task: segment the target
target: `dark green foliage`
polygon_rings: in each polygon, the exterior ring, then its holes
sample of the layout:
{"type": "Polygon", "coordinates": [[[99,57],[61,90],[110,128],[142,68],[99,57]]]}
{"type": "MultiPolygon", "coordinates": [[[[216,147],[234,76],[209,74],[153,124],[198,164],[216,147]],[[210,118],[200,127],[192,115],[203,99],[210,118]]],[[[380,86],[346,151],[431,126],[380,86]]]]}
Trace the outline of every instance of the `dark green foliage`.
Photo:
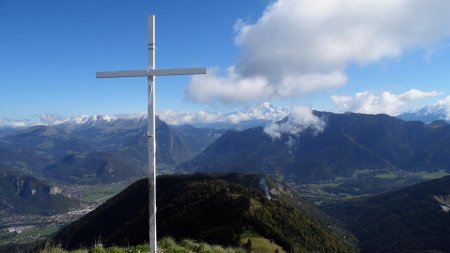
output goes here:
{"type": "Polygon", "coordinates": [[[12,253],[21,252],[19,253],[26,252],[36,252],[33,250],[37,247],[38,243],[36,242],[28,242],[30,243],[22,244],[12,244],[0,245],[0,253],[12,253]]]}
{"type": "Polygon", "coordinates": [[[450,124],[437,124],[427,125],[420,122],[406,122],[399,119],[385,115],[368,115],[351,113],[339,114],[320,112],[314,112],[326,122],[326,126],[323,132],[317,133],[307,130],[298,136],[283,134],[280,139],[273,139],[265,133],[263,128],[253,128],[241,132],[229,131],[211,145],[200,155],[188,162],[181,164],[178,168],[185,170],[207,172],[255,172],[269,174],[281,175],[286,179],[301,183],[316,180],[332,179],[338,176],[350,178],[356,169],[386,169],[414,171],[433,171],[443,169],[448,171],[450,164],[450,124]]]}
{"type": "Polygon", "coordinates": [[[245,244],[243,246],[246,250],[250,252],[252,249],[252,242],[250,238],[249,238],[245,244]]]}
{"type": "Polygon", "coordinates": [[[37,214],[48,215],[63,212],[75,207],[79,204],[77,200],[66,197],[60,194],[50,194],[50,186],[44,184],[34,177],[28,176],[15,176],[8,174],[3,174],[0,169],[0,211],[9,214],[37,214]]]}
{"type": "MultiPolygon", "coordinates": [[[[308,204],[299,203],[288,196],[279,197],[274,195],[271,200],[267,199],[265,194],[259,189],[259,182],[262,176],[232,174],[212,176],[197,174],[195,175],[159,176],[157,183],[158,222],[157,222],[159,238],[170,236],[178,240],[188,238],[215,244],[228,245],[239,245],[239,235],[248,230],[252,230],[268,238],[272,238],[280,245],[287,248],[293,243],[298,252],[352,252],[352,248],[316,221],[303,206],[308,204]],[[286,202],[283,198],[291,198],[290,203],[286,202]]],[[[136,245],[148,241],[148,181],[144,179],[136,182],[124,191],[108,201],[94,211],[59,231],[54,239],[70,248],[75,248],[81,245],[87,246],[91,245],[101,236],[103,245],[136,245]]]]}
{"type": "Polygon", "coordinates": [[[336,217],[347,223],[349,228],[359,240],[361,252],[365,253],[380,252],[413,252],[450,252],[450,214],[443,211],[439,203],[435,200],[434,195],[450,195],[450,176],[439,179],[433,180],[399,190],[371,197],[326,206],[325,210],[331,215],[336,217]]]}

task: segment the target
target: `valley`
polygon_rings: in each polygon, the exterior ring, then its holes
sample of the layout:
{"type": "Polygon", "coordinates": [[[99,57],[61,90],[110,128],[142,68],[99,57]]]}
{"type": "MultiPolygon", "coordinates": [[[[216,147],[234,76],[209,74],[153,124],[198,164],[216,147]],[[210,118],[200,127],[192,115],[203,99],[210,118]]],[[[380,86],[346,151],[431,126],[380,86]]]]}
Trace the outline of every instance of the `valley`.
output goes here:
{"type": "Polygon", "coordinates": [[[364,170],[356,170],[351,177],[347,178],[341,177],[337,177],[331,180],[324,180],[301,184],[297,184],[294,182],[286,183],[298,192],[303,197],[318,205],[322,203],[336,202],[343,201],[364,196],[367,196],[395,190],[429,180],[441,178],[450,174],[442,170],[434,172],[421,171],[417,172],[394,170],[375,170],[368,169],[364,170]]]}
{"type": "MultiPolygon", "coordinates": [[[[111,122],[105,117],[92,117],[80,124],[72,122],[51,126],[34,126],[23,129],[5,129],[0,139],[0,245],[8,245],[12,244],[25,245],[48,237],[62,227],[78,219],[121,191],[138,178],[145,176],[147,169],[147,161],[146,157],[147,147],[145,135],[146,122],[140,118],[132,119],[120,119],[111,122]],[[72,205],[62,204],[66,202],[73,203],[72,205]],[[38,203],[41,209],[36,209],[38,203]]],[[[174,173],[174,165],[193,156],[221,134],[222,130],[187,127],[172,128],[157,119],[158,147],[159,174],[174,173]]]]}
{"type": "Polygon", "coordinates": [[[16,244],[20,245],[32,243],[47,238],[57,231],[63,226],[68,224],[78,219],[92,211],[107,200],[126,188],[132,182],[120,182],[116,183],[99,185],[65,185],[61,187],[61,193],[65,196],[75,198],[81,201],[79,206],[68,211],[51,215],[41,215],[11,214],[0,217],[0,245],[16,244]]]}

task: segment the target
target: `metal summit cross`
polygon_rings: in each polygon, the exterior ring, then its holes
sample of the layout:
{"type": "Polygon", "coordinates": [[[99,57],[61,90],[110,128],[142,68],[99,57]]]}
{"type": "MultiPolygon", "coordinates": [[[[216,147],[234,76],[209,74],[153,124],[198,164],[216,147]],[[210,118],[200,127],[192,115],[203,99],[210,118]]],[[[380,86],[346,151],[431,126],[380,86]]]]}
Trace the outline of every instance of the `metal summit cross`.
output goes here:
{"type": "Polygon", "coordinates": [[[148,137],[149,143],[148,147],[149,159],[149,237],[150,253],[157,253],[156,221],[156,161],[155,122],[155,76],[182,75],[206,74],[206,68],[193,68],[171,69],[155,69],[155,16],[151,15],[148,20],[149,27],[148,62],[148,70],[142,70],[117,71],[105,72],[97,72],[95,77],[100,78],[131,77],[142,77],[144,76],[148,78],[148,137]]]}

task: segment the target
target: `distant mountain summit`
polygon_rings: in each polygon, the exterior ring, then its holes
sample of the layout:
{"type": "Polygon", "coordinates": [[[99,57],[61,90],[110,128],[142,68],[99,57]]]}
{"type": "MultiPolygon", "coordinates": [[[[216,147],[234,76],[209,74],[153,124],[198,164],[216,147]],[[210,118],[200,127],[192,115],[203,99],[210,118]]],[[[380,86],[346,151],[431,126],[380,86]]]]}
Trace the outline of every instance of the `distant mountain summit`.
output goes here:
{"type": "Polygon", "coordinates": [[[292,112],[291,108],[287,107],[278,108],[270,103],[266,102],[259,105],[250,107],[248,110],[240,111],[236,111],[226,114],[227,117],[232,124],[236,120],[240,121],[247,120],[279,120],[285,117],[292,112]]]}
{"type": "Polygon", "coordinates": [[[261,126],[265,126],[275,121],[281,120],[286,117],[292,112],[292,108],[286,107],[277,107],[267,101],[258,105],[256,105],[244,110],[236,110],[232,112],[224,113],[218,113],[214,114],[214,120],[204,121],[194,121],[189,124],[191,124],[200,127],[204,127],[218,129],[226,129],[243,130],[255,127],[261,126]]]}
{"type": "Polygon", "coordinates": [[[425,123],[430,123],[437,120],[442,120],[449,121],[450,119],[450,115],[448,110],[445,106],[441,105],[434,105],[430,106],[426,106],[422,108],[403,113],[397,116],[399,118],[408,121],[421,121],[425,123]]]}

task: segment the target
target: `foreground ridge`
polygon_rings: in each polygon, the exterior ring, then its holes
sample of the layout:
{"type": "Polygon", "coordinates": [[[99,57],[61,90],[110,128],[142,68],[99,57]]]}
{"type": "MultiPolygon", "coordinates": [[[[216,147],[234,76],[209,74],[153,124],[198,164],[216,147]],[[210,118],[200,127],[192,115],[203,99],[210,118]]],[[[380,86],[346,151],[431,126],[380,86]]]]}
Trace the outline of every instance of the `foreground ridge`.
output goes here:
{"type": "MultiPolygon", "coordinates": [[[[240,245],[245,238],[249,239],[257,236],[271,240],[286,250],[293,248],[295,252],[354,252],[349,242],[342,240],[343,236],[336,234],[320,223],[316,217],[320,216],[319,212],[297,197],[288,189],[268,178],[258,175],[223,174],[218,175],[193,174],[195,175],[169,175],[159,176],[157,180],[158,225],[157,230],[160,237],[170,236],[177,240],[188,238],[212,244],[235,247],[240,245]],[[267,186],[266,192],[262,184],[267,186]]],[[[53,238],[55,243],[65,245],[70,249],[89,247],[101,236],[103,245],[107,246],[118,245],[138,245],[146,242],[145,232],[148,219],[148,197],[145,190],[148,185],[144,178],[136,182],[89,214],[59,231],[53,238]]]]}

